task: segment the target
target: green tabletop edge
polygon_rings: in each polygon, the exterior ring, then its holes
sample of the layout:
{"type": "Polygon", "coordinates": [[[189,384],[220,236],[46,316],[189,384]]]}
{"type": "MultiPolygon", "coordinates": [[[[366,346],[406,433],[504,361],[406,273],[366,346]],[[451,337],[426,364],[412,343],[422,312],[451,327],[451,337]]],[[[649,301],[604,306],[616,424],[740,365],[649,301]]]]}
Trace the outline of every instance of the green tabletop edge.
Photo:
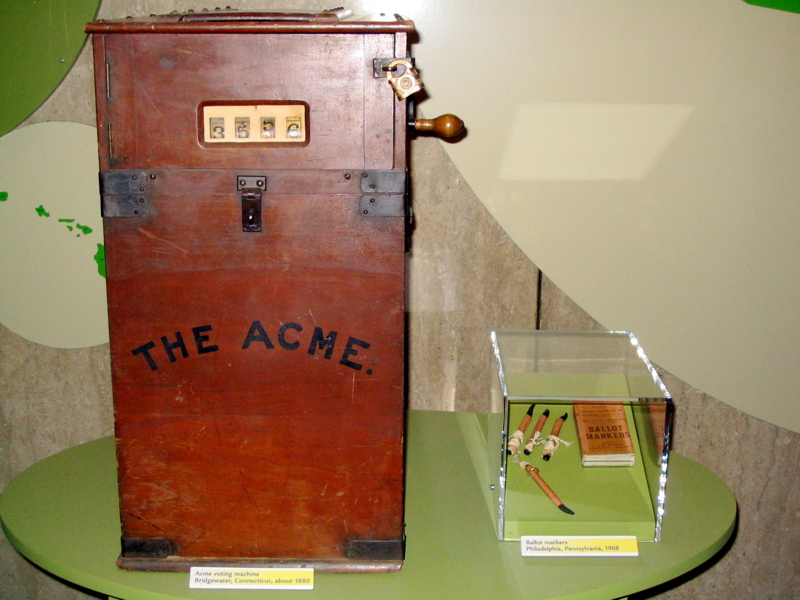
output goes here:
{"type": "MultiPolygon", "coordinates": [[[[475,471],[469,456],[479,438],[470,440],[461,433],[465,414],[410,410],[408,420],[407,498],[406,511],[409,540],[406,563],[401,573],[365,575],[316,575],[314,599],[379,596],[389,598],[429,597],[434,591],[439,599],[477,597],[486,598],[490,588],[497,598],[584,600],[623,597],[673,579],[705,562],[724,547],[735,527],[736,502],[729,488],[707,469],[679,455],[673,454],[663,542],[640,544],[639,558],[521,558],[518,543],[495,540],[488,492],[489,476],[475,471]],[[609,570],[623,574],[609,578],[609,570]]],[[[110,531],[118,525],[116,475],[113,437],[93,441],[49,457],[15,477],[0,499],[0,517],[9,540],[24,555],[47,571],[84,587],[127,600],[149,599],[208,598],[207,590],[189,590],[186,574],[125,572],[115,567],[119,536],[110,531]],[[52,482],[55,476],[66,487],[80,490],[76,515],[51,515],[52,523],[37,515],[35,505],[48,506],[65,492],[52,482]],[[58,551],[50,547],[75,534],[65,522],[80,530],[102,522],[106,534],[81,548],[58,551]],[[88,562],[103,563],[87,568],[88,562]],[[52,539],[57,527],[62,530],[52,539]]],[[[217,591],[214,600],[271,598],[287,592],[217,591]]]]}

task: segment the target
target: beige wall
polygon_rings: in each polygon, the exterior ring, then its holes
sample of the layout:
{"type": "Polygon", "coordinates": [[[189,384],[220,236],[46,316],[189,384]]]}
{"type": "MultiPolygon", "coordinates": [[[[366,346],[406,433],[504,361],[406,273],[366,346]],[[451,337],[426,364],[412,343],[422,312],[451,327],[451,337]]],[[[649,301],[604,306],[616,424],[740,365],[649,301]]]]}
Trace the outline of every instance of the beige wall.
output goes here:
{"type": "Polygon", "coordinates": [[[695,386],[754,416],[800,432],[800,234],[799,171],[796,167],[800,130],[800,14],[755,7],[740,0],[673,1],[669,0],[499,0],[489,4],[472,0],[407,0],[394,9],[413,15],[422,34],[416,55],[431,97],[426,111],[458,113],[469,125],[469,137],[447,151],[476,194],[518,246],[583,308],[611,329],[632,330],[652,358],[695,386]]]}
{"type": "MultiPolygon", "coordinates": [[[[409,401],[412,408],[480,410],[486,406],[490,371],[488,333],[491,328],[564,329],[597,329],[603,327],[545,277],[494,220],[437,140],[419,139],[412,143],[413,197],[417,226],[409,262],[410,384],[409,401]]],[[[800,477],[800,435],[760,420],[704,394],[662,369],[663,377],[677,403],[676,450],[716,471],[735,492],[740,506],[739,531],[729,551],[710,568],[671,590],[659,590],[658,598],[796,599],[800,580],[800,477]]],[[[0,326],[0,492],[18,472],[51,453],[113,432],[107,345],[75,349],[57,349],[34,344],[0,326]]],[[[48,577],[20,557],[3,537],[0,544],[0,600],[40,599],[61,600],[87,597],[85,593],[48,577]]],[[[91,68],[86,51],[65,82],[29,122],[60,120],[92,123],[91,68]]],[[[179,3],[165,2],[127,3],[121,14],[168,12],[179,3]]],[[[107,2],[106,15],[125,2],[107,2]]]]}

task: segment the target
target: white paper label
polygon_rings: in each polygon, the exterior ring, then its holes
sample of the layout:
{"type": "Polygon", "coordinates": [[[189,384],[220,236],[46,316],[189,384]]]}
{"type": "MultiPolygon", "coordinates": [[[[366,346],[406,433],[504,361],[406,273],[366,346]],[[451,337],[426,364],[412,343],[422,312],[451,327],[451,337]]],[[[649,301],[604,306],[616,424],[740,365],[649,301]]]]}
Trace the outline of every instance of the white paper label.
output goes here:
{"type": "Polygon", "coordinates": [[[314,570],[310,568],[238,568],[216,567],[191,567],[189,577],[189,588],[218,589],[298,590],[312,590],[314,583],[314,570]]]}
{"type": "Polygon", "coordinates": [[[638,544],[636,536],[522,536],[521,541],[521,556],[554,556],[558,557],[571,556],[614,556],[618,557],[633,556],[638,556],[638,544]]]}

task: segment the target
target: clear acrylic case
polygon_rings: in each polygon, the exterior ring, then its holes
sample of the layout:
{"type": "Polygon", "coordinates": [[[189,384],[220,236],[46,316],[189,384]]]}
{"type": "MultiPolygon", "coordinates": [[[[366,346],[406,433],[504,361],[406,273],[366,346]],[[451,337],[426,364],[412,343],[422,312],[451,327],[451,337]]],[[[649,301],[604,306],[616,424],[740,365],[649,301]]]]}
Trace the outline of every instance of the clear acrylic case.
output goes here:
{"type": "MultiPolygon", "coordinates": [[[[635,338],[630,332],[493,331],[491,336],[496,367],[492,414],[488,418],[488,450],[498,536],[502,540],[515,540],[528,535],[635,535],[639,541],[659,541],[665,508],[670,441],[674,411],[673,400],[635,338]],[[584,466],[574,416],[575,407],[585,411],[588,404],[622,405],[633,448],[632,464],[621,466],[584,466]],[[558,435],[548,443],[524,446],[540,421],[544,421],[538,442],[545,442],[557,422],[558,435]],[[514,433],[527,421],[523,439],[514,433]],[[521,442],[515,452],[509,452],[509,443],[521,442]],[[555,452],[545,458],[555,445],[555,452]]],[[[618,458],[630,461],[630,452],[618,458]]]]}

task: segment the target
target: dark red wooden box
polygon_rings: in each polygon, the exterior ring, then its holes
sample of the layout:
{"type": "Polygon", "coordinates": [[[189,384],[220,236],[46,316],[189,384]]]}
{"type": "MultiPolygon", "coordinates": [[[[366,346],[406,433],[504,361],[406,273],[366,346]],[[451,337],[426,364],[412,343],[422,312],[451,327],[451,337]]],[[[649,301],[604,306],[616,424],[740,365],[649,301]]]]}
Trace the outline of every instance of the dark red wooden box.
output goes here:
{"type": "Polygon", "coordinates": [[[303,565],[334,572],[397,570],[402,563],[404,549],[403,480],[405,322],[404,315],[406,211],[406,102],[396,98],[382,69],[388,59],[407,56],[410,21],[340,22],[334,14],[298,15],[213,12],[90,23],[95,55],[96,89],[122,533],[121,567],[138,570],[185,570],[194,565],[303,565]]]}

